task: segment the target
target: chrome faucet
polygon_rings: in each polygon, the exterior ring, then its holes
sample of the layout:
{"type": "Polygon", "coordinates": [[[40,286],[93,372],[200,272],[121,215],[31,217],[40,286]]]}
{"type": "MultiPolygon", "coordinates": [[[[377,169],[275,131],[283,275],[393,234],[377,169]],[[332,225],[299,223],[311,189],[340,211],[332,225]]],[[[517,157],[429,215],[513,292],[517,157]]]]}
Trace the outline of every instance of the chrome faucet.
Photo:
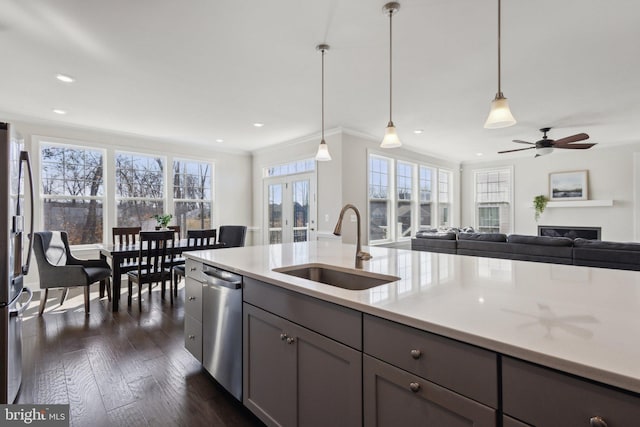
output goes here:
{"type": "Polygon", "coordinates": [[[341,231],[343,218],[345,213],[348,209],[352,209],[355,212],[357,220],[357,243],[355,259],[355,268],[362,268],[363,266],[362,260],[370,260],[372,257],[370,253],[362,251],[361,244],[361,218],[360,214],[358,210],[354,205],[350,204],[346,204],[340,212],[339,217],[337,223],[333,232],[334,235],[339,236],[341,235],[341,231]]]}

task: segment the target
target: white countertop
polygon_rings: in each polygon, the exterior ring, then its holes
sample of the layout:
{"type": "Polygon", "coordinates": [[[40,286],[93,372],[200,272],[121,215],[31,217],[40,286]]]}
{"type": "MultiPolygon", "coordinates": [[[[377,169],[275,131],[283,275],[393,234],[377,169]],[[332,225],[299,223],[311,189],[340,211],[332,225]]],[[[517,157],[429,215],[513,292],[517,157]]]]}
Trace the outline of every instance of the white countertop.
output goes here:
{"type": "Polygon", "coordinates": [[[346,290],[275,272],[273,268],[310,263],[321,263],[350,268],[354,267],[355,246],[327,241],[237,248],[189,252],[185,256],[289,289],[432,332],[625,389],[640,393],[640,272],[561,265],[369,247],[373,260],[365,261],[363,270],[401,277],[399,281],[361,291],[346,290]]]}

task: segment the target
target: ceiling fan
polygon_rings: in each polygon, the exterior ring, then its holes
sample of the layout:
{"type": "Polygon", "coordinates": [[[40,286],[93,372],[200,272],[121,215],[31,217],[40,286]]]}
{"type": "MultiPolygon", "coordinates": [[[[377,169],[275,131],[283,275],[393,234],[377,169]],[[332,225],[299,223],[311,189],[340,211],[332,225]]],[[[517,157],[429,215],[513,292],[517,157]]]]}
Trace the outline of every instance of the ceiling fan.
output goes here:
{"type": "Polygon", "coordinates": [[[597,144],[594,143],[586,143],[574,144],[576,142],[588,139],[589,135],[585,133],[581,133],[556,140],[550,139],[547,137],[547,133],[552,129],[549,127],[539,129],[543,134],[543,138],[534,143],[520,140],[513,140],[513,142],[532,145],[530,147],[497,152],[499,154],[534,149],[536,150],[536,157],[551,153],[554,148],[565,149],[587,149],[597,144]]]}

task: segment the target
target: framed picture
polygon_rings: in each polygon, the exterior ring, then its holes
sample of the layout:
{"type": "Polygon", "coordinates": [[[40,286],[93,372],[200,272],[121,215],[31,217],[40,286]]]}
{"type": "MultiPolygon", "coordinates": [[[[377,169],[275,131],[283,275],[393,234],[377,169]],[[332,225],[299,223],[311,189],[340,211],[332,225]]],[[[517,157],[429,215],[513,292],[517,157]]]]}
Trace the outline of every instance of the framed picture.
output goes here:
{"type": "Polygon", "coordinates": [[[580,171],[557,172],[549,174],[549,199],[557,201],[567,200],[587,200],[588,197],[587,170],[582,170],[580,171]]]}

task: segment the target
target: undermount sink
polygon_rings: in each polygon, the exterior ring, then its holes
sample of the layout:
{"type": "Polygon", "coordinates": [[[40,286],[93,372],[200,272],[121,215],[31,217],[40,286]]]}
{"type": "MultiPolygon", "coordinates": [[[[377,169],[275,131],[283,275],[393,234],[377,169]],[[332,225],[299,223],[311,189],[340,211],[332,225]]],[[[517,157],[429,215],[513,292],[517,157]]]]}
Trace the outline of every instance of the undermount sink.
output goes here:
{"type": "Polygon", "coordinates": [[[400,280],[399,277],[344,268],[334,266],[325,264],[304,264],[273,269],[273,271],[282,273],[317,282],[349,290],[364,290],[388,283],[400,280]]]}

